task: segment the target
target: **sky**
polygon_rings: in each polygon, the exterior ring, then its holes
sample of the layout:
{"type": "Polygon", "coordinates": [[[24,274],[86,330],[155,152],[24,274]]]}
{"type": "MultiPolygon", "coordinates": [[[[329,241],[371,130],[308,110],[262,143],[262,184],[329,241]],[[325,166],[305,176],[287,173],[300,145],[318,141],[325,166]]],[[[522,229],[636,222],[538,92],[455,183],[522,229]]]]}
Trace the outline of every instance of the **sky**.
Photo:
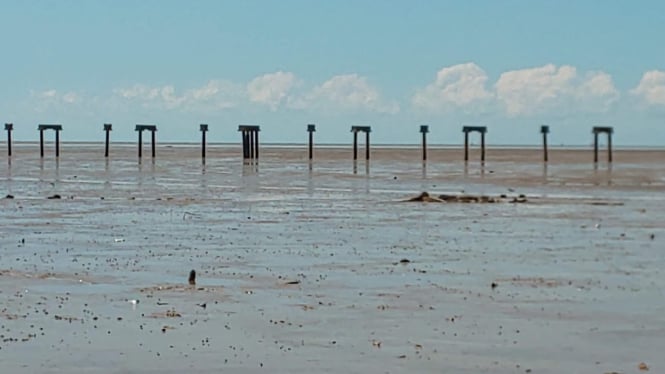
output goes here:
{"type": "Polygon", "coordinates": [[[38,140],[38,123],[62,123],[62,141],[103,141],[103,123],[113,123],[113,141],[135,141],[134,124],[157,124],[159,142],[200,141],[199,124],[208,123],[210,142],[239,142],[238,124],[261,125],[261,142],[305,143],[307,123],[317,124],[317,143],[349,143],[351,125],[371,125],[373,143],[412,144],[420,142],[419,125],[430,125],[429,143],[461,144],[463,125],[488,126],[487,144],[540,144],[539,125],[550,125],[550,144],[587,145],[592,141],[591,126],[615,126],[614,144],[665,146],[665,1],[507,0],[500,1],[394,0],[192,0],[76,0],[39,1],[0,0],[0,121],[14,123],[14,140],[38,140]]]}

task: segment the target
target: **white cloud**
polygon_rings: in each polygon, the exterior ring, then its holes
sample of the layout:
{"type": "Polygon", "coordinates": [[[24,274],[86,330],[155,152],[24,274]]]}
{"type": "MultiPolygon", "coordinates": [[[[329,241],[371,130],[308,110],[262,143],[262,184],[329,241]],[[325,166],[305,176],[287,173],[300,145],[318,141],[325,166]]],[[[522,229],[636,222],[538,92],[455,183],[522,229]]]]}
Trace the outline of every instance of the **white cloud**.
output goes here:
{"type": "Polygon", "coordinates": [[[65,110],[69,107],[83,103],[83,97],[78,93],[71,91],[62,93],[55,89],[49,89],[42,91],[30,91],[31,101],[31,107],[38,112],[43,112],[50,109],[58,109],[65,110]]]}
{"type": "Polygon", "coordinates": [[[437,72],[435,81],[424,88],[417,91],[412,99],[412,103],[416,108],[420,108],[432,111],[447,111],[462,107],[467,107],[489,101],[495,95],[486,89],[487,75],[480,67],[473,63],[466,63],[443,68],[437,72]]]}
{"type": "Polygon", "coordinates": [[[640,98],[648,105],[665,105],[665,72],[657,70],[653,70],[644,73],[637,87],[636,87],[630,91],[631,94],[640,98]]]}
{"type": "Polygon", "coordinates": [[[551,111],[569,111],[604,112],[619,98],[619,92],[614,86],[610,75],[603,72],[591,72],[580,78],[575,67],[565,65],[557,68],[555,65],[550,64],[540,67],[503,72],[495,85],[497,99],[504,107],[509,116],[529,115],[551,111]]]}
{"type": "Polygon", "coordinates": [[[289,92],[294,86],[296,82],[296,78],[294,73],[278,71],[278,72],[267,74],[254,78],[247,86],[248,97],[251,102],[267,105],[273,111],[277,110],[280,104],[287,100],[289,92]]]}
{"type": "Polygon", "coordinates": [[[152,87],[140,84],[127,88],[122,88],[114,90],[115,95],[121,98],[139,103],[145,107],[152,107],[162,109],[180,109],[185,111],[215,109],[224,109],[236,106],[243,99],[244,93],[240,85],[225,81],[211,80],[203,86],[185,90],[183,94],[178,94],[173,85],[166,85],[159,87],[152,87]]]}
{"type": "Polygon", "coordinates": [[[35,96],[45,99],[56,98],[57,96],[57,92],[55,89],[51,89],[39,93],[35,96]]]}
{"type": "Polygon", "coordinates": [[[69,92],[62,95],[62,101],[66,103],[71,104],[78,102],[80,100],[80,96],[77,94],[73,92],[69,92]]]}
{"type": "Polygon", "coordinates": [[[372,112],[393,114],[399,112],[399,107],[397,103],[391,102],[386,102],[381,96],[378,89],[369,84],[366,78],[355,74],[347,74],[345,75],[338,75],[313,88],[310,92],[301,97],[294,100],[291,107],[302,109],[309,109],[333,111],[368,111],[372,112]]]}
{"type": "Polygon", "coordinates": [[[57,104],[74,104],[80,102],[82,98],[79,94],[71,91],[69,92],[61,93],[54,89],[51,89],[43,91],[38,92],[32,91],[30,92],[32,97],[39,99],[42,103],[57,104]]]}

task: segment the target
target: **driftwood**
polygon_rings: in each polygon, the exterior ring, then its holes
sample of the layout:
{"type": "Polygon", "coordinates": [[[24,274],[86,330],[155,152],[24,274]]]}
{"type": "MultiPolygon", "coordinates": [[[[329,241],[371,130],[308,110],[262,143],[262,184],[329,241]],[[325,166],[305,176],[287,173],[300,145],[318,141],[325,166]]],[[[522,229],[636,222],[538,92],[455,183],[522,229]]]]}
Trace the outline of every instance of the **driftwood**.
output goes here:
{"type": "Polygon", "coordinates": [[[498,203],[502,202],[517,203],[525,203],[528,201],[525,195],[520,195],[509,199],[505,194],[497,197],[482,195],[469,195],[465,194],[461,195],[454,195],[444,194],[437,196],[432,196],[427,192],[423,192],[415,197],[403,201],[408,202],[426,202],[449,203],[498,203]]]}

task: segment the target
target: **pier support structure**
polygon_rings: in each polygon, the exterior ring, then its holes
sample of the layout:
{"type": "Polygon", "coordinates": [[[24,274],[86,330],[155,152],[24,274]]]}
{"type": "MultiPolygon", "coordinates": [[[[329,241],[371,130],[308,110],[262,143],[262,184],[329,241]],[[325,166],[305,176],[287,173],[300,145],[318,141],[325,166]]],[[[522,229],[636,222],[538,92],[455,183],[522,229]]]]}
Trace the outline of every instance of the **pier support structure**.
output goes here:
{"type": "Polygon", "coordinates": [[[243,160],[249,160],[253,161],[258,160],[259,156],[259,138],[260,126],[243,125],[239,125],[238,131],[242,133],[243,155],[243,160]]]}
{"type": "Polygon", "coordinates": [[[353,161],[357,160],[358,142],[358,132],[365,132],[365,159],[368,160],[370,159],[370,140],[371,126],[352,126],[351,131],[353,134],[353,161]]]}
{"type": "Polygon", "coordinates": [[[469,155],[469,132],[479,132],[481,136],[481,162],[485,162],[485,135],[487,131],[487,126],[464,126],[462,131],[464,132],[464,162],[468,161],[469,155]]]}
{"type": "Polygon", "coordinates": [[[608,163],[612,163],[613,160],[612,155],[612,141],[613,127],[604,127],[596,126],[591,130],[594,135],[594,163],[598,163],[598,137],[601,132],[607,134],[607,143],[608,159],[608,163]]]}
{"type": "Polygon", "coordinates": [[[206,134],[208,130],[208,124],[200,124],[200,131],[202,135],[201,146],[201,152],[202,162],[205,163],[206,153],[206,134]]]}
{"type": "Polygon", "coordinates": [[[105,152],[104,154],[105,158],[109,158],[110,138],[110,133],[112,130],[112,124],[103,124],[103,129],[105,133],[105,152]]]}
{"type": "Polygon", "coordinates": [[[8,156],[11,157],[12,155],[12,138],[11,134],[13,129],[13,124],[11,123],[5,123],[5,127],[4,127],[7,132],[7,146],[8,156]]]}
{"type": "Polygon", "coordinates": [[[420,128],[420,133],[422,133],[422,160],[425,161],[427,160],[427,142],[426,138],[427,134],[429,131],[429,126],[425,125],[421,125],[420,128]]]}
{"type": "Polygon", "coordinates": [[[550,130],[549,131],[549,126],[545,125],[542,125],[540,131],[542,135],[543,143],[543,160],[546,164],[548,161],[548,146],[547,137],[550,130]]]}
{"type": "Polygon", "coordinates": [[[308,159],[311,160],[313,159],[313,134],[316,130],[316,125],[314,124],[309,124],[307,125],[308,139],[308,159]]]}
{"type": "Polygon", "coordinates": [[[138,158],[141,159],[142,157],[142,152],[143,144],[142,137],[143,131],[151,131],[151,155],[154,160],[156,153],[156,138],[155,134],[157,130],[157,125],[151,125],[137,124],[134,130],[138,132],[138,158]]]}
{"type": "Polygon", "coordinates": [[[40,135],[40,157],[43,158],[44,156],[44,130],[55,130],[55,155],[58,159],[60,152],[60,138],[59,134],[62,129],[62,125],[58,124],[39,124],[38,128],[40,135]]]}

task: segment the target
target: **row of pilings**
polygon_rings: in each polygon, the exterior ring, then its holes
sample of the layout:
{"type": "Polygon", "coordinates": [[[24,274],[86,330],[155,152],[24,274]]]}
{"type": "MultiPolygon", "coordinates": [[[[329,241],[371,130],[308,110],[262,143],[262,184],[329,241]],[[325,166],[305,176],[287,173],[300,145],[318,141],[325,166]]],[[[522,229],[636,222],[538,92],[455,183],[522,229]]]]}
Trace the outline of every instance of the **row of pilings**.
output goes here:
{"type": "MultiPolygon", "coordinates": [[[[259,154],[259,138],[260,126],[250,125],[239,125],[238,130],[241,134],[243,159],[250,162],[258,162],[259,154]]],[[[485,149],[486,145],[485,136],[488,131],[486,126],[463,126],[462,131],[464,135],[464,161],[469,161],[469,134],[476,132],[480,134],[480,152],[481,162],[485,162],[486,154],[485,149]]],[[[594,163],[598,163],[599,143],[599,134],[607,134],[608,162],[612,163],[612,141],[613,127],[594,126],[591,131],[594,137],[593,159],[594,163]]],[[[143,131],[149,131],[151,135],[151,157],[156,158],[156,139],[157,125],[137,124],[134,129],[138,134],[138,159],[143,158],[143,131]]],[[[40,157],[44,158],[44,131],[51,130],[55,131],[55,157],[60,157],[60,133],[63,129],[62,124],[38,124],[40,148],[40,157]]],[[[352,126],[351,131],[353,135],[353,160],[358,160],[358,133],[365,133],[365,160],[370,160],[370,140],[371,126],[352,126]]],[[[308,124],[306,129],[308,133],[308,158],[312,161],[314,152],[314,133],[317,127],[313,124],[308,124]]],[[[549,162],[547,137],[550,131],[549,126],[541,126],[540,131],[542,135],[543,161],[549,162]]],[[[419,127],[422,135],[422,160],[427,161],[427,136],[430,126],[424,125],[419,127]]],[[[201,155],[204,162],[206,158],[206,134],[209,129],[207,124],[200,124],[200,131],[202,135],[201,146],[201,155]]],[[[112,129],[112,124],[104,124],[103,129],[105,133],[105,145],[104,156],[109,158],[110,150],[110,133],[112,129]]],[[[5,128],[7,135],[7,146],[8,156],[12,157],[12,132],[14,127],[12,123],[6,123],[5,128]]]]}

